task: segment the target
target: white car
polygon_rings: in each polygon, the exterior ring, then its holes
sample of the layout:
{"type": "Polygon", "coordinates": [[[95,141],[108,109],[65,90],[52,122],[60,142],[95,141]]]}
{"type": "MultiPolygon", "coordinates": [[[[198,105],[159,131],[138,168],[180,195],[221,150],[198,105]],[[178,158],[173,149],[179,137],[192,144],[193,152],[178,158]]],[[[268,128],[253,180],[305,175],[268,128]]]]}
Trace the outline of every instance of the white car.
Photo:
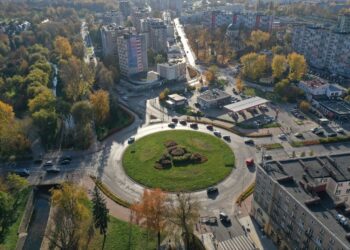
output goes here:
{"type": "Polygon", "coordinates": [[[336,132],[342,134],[343,134],[345,133],[344,129],[340,128],[336,129],[336,132]]]}
{"type": "Polygon", "coordinates": [[[278,135],[278,138],[282,140],[286,140],[287,139],[287,135],[285,134],[282,134],[278,135]]]}

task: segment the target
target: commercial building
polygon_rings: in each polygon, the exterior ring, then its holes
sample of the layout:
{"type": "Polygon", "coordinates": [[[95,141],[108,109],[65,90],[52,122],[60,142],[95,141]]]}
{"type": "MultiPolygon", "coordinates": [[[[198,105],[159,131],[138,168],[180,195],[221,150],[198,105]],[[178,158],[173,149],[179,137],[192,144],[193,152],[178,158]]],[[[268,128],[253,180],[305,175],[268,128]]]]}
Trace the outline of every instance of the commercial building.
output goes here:
{"type": "Polygon", "coordinates": [[[162,19],[156,18],[147,18],[141,20],[141,32],[146,34],[147,38],[147,40],[148,48],[153,50],[155,52],[166,52],[167,50],[167,44],[168,30],[162,19]]]}
{"type": "Polygon", "coordinates": [[[157,71],[161,77],[165,79],[170,81],[175,80],[182,80],[186,79],[186,64],[185,60],[179,59],[181,60],[172,60],[167,63],[157,64],[157,71]]]}
{"type": "Polygon", "coordinates": [[[331,84],[327,81],[323,79],[316,77],[312,78],[314,79],[307,80],[303,80],[298,83],[298,87],[303,90],[305,94],[309,100],[316,99],[321,98],[319,97],[335,98],[340,97],[345,93],[345,89],[342,87],[336,84],[331,84]]]}
{"type": "Polygon", "coordinates": [[[350,190],[350,173],[349,168],[350,154],[341,154],[337,155],[304,158],[265,162],[262,166],[257,166],[256,183],[253,197],[251,213],[263,229],[281,249],[350,249],[349,218],[350,206],[349,202],[350,190]]]}
{"type": "MultiPolygon", "coordinates": [[[[304,55],[309,65],[318,69],[329,71],[330,73],[346,77],[350,77],[350,32],[340,32],[343,31],[347,31],[346,21],[344,21],[339,24],[337,29],[331,29],[319,27],[302,25],[298,25],[293,28],[292,48],[297,52],[304,55]]],[[[340,20],[348,20],[345,18],[340,18],[340,20]]]]}
{"type": "Polygon", "coordinates": [[[204,108],[217,108],[222,107],[230,103],[231,101],[231,96],[227,93],[218,89],[214,89],[210,90],[207,90],[197,97],[197,102],[204,108]]]}
{"type": "Polygon", "coordinates": [[[176,94],[172,94],[168,96],[168,100],[166,102],[168,106],[173,108],[178,107],[180,107],[186,105],[187,101],[188,100],[184,97],[180,95],[176,94]]]}
{"type": "Polygon", "coordinates": [[[314,106],[317,107],[320,112],[324,114],[327,118],[332,119],[349,120],[350,118],[350,104],[347,102],[341,99],[337,99],[333,100],[321,100],[313,101],[314,106]]]}
{"type": "Polygon", "coordinates": [[[148,62],[147,53],[146,38],[144,34],[134,34],[130,33],[126,34],[117,37],[118,50],[119,62],[121,74],[122,76],[127,77],[140,73],[148,72],[148,62]]]}
{"type": "Polygon", "coordinates": [[[119,9],[125,18],[127,18],[131,13],[131,9],[130,4],[128,0],[120,0],[119,3],[119,9]]]}

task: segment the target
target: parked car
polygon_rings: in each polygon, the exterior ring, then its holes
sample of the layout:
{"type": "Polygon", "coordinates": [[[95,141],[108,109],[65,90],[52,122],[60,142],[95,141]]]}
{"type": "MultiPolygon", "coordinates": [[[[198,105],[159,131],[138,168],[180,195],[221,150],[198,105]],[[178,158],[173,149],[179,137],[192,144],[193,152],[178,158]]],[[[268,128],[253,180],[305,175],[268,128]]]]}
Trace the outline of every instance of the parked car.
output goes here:
{"type": "Polygon", "coordinates": [[[191,122],[190,127],[194,129],[198,129],[198,124],[196,123],[192,123],[191,122]]]}
{"type": "Polygon", "coordinates": [[[226,135],[227,136],[223,136],[223,139],[227,141],[231,141],[231,140],[230,136],[226,135]]]}
{"type": "Polygon", "coordinates": [[[30,173],[29,169],[25,168],[21,169],[19,169],[12,171],[12,173],[17,175],[21,177],[27,177],[31,174],[30,173]]]}
{"type": "Polygon", "coordinates": [[[53,162],[50,160],[46,162],[45,162],[43,166],[46,167],[48,167],[53,166],[53,162]]]}
{"type": "Polygon", "coordinates": [[[296,133],[293,135],[297,138],[303,138],[303,134],[301,133],[296,133]]]}
{"type": "Polygon", "coordinates": [[[135,137],[130,137],[128,140],[128,144],[133,144],[131,143],[135,142],[135,137]]]}
{"type": "Polygon", "coordinates": [[[221,132],[216,130],[216,131],[213,132],[215,136],[220,137],[221,137],[221,132]]]}
{"type": "Polygon", "coordinates": [[[71,161],[72,161],[72,157],[67,155],[68,156],[64,156],[60,157],[59,161],[61,162],[62,161],[66,161],[64,160],[71,161]]]}
{"type": "Polygon", "coordinates": [[[316,133],[320,128],[319,127],[315,127],[310,130],[312,133],[316,133]]]}
{"type": "Polygon", "coordinates": [[[286,140],[287,139],[287,135],[285,134],[280,134],[279,133],[278,138],[282,140],[286,140]]]}
{"type": "Polygon", "coordinates": [[[208,125],[206,128],[211,131],[213,130],[213,126],[212,125],[208,125]]]}
{"type": "Polygon", "coordinates": [[[336,137],[337,135],[337,133],[333,132],[329,132],[331,133],[327,133],[327,137],[336,137]]]}
{"type": "Polygon", "coordinates": [[[212,194],[217,194],[218,192],[218,188],[216,187],[209,187],[207,190],[207,194],[208,196],[212,194]]]}
{"type": "Polygon", "coordinates": [[[60,169],[55,167],[50,167],[52,168],[49,168],[45,171],[48,173],[50,173],[55,174],[60,172],[60,169]]]}
{"type": "Polygon", "coordinates": [[[70,164],[71,161],[70,161],[66,159],[67,160],[64,160],[60,161],[60,165],[66,165],[70,164]]]}
{"type": "Polygon", "coordinates": [[[254,144],[254,140],[250,138],[246,138],[245,140],[244,138],[244,143],[247,144],[254,144]]]}
{"type": "Polygon", "coordinates": [[[231,221],[227,214],[223,212],[220,212],[219,217],[221,222],[228,223],[232,222],[231,221]]]}
{"type": "Polygon", "coordinates": [[[174,123],[178,123],[178,119],[176,118],[172,118],[172,122],[174,123]]]}
{"type": "Polygon", "coordinates": [[[172,122],[168,124],[168,127],[173,128],[175,128],[176,124],[172,122]]]}
{"type": "Polygon", "coordinates": [[[263,158],[264,156],[264,160],[272,160],[272,156],[270,155],[264,155],[263,158]]]}
{"type": "Polygon", "coordinates": [[[188,123],[184,120],[181,120],[179,123],[184,126],[188,125],[186,124],[188,123]]]}
{"type": "Polygon", "coordinates": [[[320,129],[316,131],[315,134],[319,136],[324,136],[325,133],[324,130],[320,129]]]}
{"type": "Polygon", "coordinates": [[[340,128],[336,129],[336,132],[340,134],[344,134],[345,133],[344,129],[340,128]]]}

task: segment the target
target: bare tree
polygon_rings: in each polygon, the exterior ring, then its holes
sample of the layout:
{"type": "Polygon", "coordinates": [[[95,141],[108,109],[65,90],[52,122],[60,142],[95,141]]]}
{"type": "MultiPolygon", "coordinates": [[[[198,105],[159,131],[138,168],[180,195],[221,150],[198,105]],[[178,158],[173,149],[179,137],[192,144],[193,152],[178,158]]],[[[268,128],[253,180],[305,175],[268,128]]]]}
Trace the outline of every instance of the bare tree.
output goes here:
{"type": "Polygon", "coordinates": [[[185,242],[185,248],[190,250],[191,246],[191,237],[193,234],[193,229],[195,224],[198,220],[199,216],[199,209],[200,205],[199,202],[193,199],[190,194],[182,193],[178,193],[175,200],[170,201],[168,205],[167,212],[168,212],[167,217],[170,223],[176,228],[180,229],[185,242]]]}

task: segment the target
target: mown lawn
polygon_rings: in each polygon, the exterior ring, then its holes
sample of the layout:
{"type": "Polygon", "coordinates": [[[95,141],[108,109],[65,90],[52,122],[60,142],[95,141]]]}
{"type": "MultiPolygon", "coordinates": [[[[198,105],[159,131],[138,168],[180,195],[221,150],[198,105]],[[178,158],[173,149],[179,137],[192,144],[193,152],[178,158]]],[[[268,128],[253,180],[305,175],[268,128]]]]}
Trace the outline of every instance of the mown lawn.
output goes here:
{"type": "MultiPolygon", "coordinates": [[[[128,249],[137,250],[152,250],[156,249],[156,237],[150,234],[147,238],[147,231],[135,225],[130,225],[129,223],[121,221],[115,218],[110,216],[110,221],[108,225],[108,231],[105,244],[104,250],[130,250],[128,249]]],[[[96,231],[94,237],[89,245],[89,250],[101,250],[103,242],[103,236],[98,233],[100,232],[96,231]]]]}
{"type": "Polygon", "coordinates": [[[4,241],[0,243],[0,250],[11,250],[16,248],[18,237],[17,233],[19,228],[20,223],[22,219],[26,204],[30,193],[30,189],[29,189],[22,193],[23,194],[21,198],[20,205],[15,213],[16,213],[16,219],[12,225],[10,226],[9,230],[5,236],[4,241]]]}
{"type": "Polygon", "coordinates": [[[132,179],[146,186],[154,188],[157,187],[167,191],[191,191],[205,188],[214,185],[229,175],[234,166],[235,162],[234,154],[224,141],[213,136],[203,133],[191,131],[166,131],[153,134],[140,139],[126,149],[123,158],[123,165],[126,172],[132,179]],[[174,166],[169,169],[160,170],[155,168],[155,163],[166,151],[164,143],[168,141],[174,141],[188,150],[193,153],[199,153],[209,160],[200,164],[188,164],[184,166],[174,166]]]}

